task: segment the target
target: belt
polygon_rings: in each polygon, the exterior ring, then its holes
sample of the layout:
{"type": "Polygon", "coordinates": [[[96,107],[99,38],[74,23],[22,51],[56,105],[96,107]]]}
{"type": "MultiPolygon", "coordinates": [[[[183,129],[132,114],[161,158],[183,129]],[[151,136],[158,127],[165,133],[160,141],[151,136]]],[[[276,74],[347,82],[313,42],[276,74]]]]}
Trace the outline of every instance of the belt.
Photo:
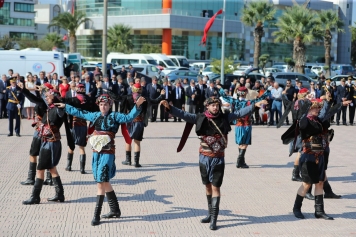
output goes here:
{"type": "Polygon", "coordinates": [[[7,101],[13,103],[18,104],[19,102],[15,100],[10,99],[7,101]]]}

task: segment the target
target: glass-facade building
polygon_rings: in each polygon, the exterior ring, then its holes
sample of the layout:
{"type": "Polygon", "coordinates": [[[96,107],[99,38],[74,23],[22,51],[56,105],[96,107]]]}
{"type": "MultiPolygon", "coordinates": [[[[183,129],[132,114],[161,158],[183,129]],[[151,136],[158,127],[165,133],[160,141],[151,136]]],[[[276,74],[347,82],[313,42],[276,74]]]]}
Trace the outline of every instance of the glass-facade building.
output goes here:
{"type": "MultiPolygon", "coordinates": [[[[143,44],[148,43],[162,47],[162,53],[185,56],[189,59],[196,60],[202,60],[216,58],[221,58],[222,37],[221,30],[222,23],[221,16],[218,15],[208,34],[206,46],[200,45],[205,24],[222,7],[224,1],[209,0],[108,0],[108,27],[121,23],[132,27],[132,38],[134,46],[132,53],[140,53],[143,44]],[[168,48],[164,45],[168,42],[168,48]]],[[[253,28],[244,26],[240,20],[245,2],[244,0],[226,1],[226,20],[225,57],[230,57],[237,61],[249,63],[253,62],[254,41],[253,36],[253,28]]],[[[78,42],[78,51],[83,55],[90,58],[101,57],[102,46],[101,42],[103,7],[103,2],[99,0],[76,0],[76,9],[84,11],[93,22],[86,25],[77,36],[78,42]]],[[[262,54],[268,53],[273,62],[283,62],[285,57],[292,57],[293,44],[283,43],[274,43],[272,33],[275,29],[272,24],[265,26],[265,36],[262,40],[262,54]]],[[[324,48],[322,42],[307,46],[307,62],[323,62],[324,48]]],[[[276,16],[283,14],[283,8],[278,8],[276,16]]],[[[336,56],[336,47],[332,53],[332,57],[336,56]]]]}

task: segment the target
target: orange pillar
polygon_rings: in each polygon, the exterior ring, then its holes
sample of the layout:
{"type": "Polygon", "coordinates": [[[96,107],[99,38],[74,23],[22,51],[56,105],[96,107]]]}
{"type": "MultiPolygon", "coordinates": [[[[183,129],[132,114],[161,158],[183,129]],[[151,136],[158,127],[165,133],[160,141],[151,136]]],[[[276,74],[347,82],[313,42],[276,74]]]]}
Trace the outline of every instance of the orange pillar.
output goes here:
{"type": "Polygon", "coordinates": [[[162,9],[171,9],[172,7],[172,0],[162,0],[162,9]]]}
{"type": "Polygon", "coordinates": [[[162,42],[162,53],[167,55],[171,55],[172,53],[172,30],[170,29],[163,29],[162,42]]]}

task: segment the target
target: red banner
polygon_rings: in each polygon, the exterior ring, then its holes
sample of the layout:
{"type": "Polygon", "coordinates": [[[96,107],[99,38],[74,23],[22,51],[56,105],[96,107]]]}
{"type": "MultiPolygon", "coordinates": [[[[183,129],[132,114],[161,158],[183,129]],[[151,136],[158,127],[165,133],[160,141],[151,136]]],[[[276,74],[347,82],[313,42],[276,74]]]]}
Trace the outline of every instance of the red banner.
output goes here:
{"type": "MultiPolygon", "coordinates": [[[[67,34],[65,34],[62,39],[64,41],[66,41],[68,39],[67,34]]],[[[1,1],[2,0],[0,0],[0,1],[1,1]]]]}
{"type": "Polygon", "coordinates": [[[209,30],[213,24],[215,20],[216,16],[222,14],[222,10],[221,8],[218,12],[213,15],[213,17],[209,19],[209,20],[206,24],[204,30],[204,34],[203,36],[200,44],[206,45],[207,35],[209,30]]]}
{"type": "Polygon", "coordinates": [[[5,0],[0,0],[0,8],[2,8],[4,4],[5,0]]]}

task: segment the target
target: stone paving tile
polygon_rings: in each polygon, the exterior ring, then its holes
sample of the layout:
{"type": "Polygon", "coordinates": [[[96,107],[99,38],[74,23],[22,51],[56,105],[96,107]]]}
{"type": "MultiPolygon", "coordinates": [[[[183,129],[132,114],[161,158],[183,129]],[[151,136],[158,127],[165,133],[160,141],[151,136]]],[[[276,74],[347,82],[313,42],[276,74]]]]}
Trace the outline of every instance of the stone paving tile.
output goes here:
{"type": "MultiPolygon", "coordinates": [[[[288,147],[281,144],[280,135],[288,128],[285,126],[279,129],[259,126],[253,128],[253,143],[246,152],[246,160],[251,168],[247,170],[236,169],[235,164],[239,148],[234,144],[234,130],[229,134],[229,145],[226,152],[226,166],[217,231],[213,232],[208,229],[209,225],[200,223],[200,219],[207,213],[206,199],[200,177],[198,163],[198,139],[193,131],[183,151],[177,154],[176,149],[185,123],[152,123],[146,129],[142,149],[141,160],[143,167],[139,169],[123,166],[121,162],[125,156],[123,138],[117,134],[116,142],[117,146],[116,157],[117,173],[112,182],[120,203],[122,219],[102,220],[102,225],[94,227],[90,225],[95,206],[96,186],[91,173],[91,151],[87,146],[88,161],[87,170],[89,174],[83,175],[79,174],[79,154],[75,153],[72,172],[65,172],[66,158],[65,135],[61,143],[64,147],[58,169],[63,182],[66,200],[64,203],[50,203],[45,199],[54,195],[54,187],[43,186],[40,205],[25,206],[20,203],[30,196],[32,187],[19,185],[27,176],[29,150],[33,132],[29,121],[23,119],[21,138],[7,136],[7,120],[1,119],[0,124],[0,199],[0,236],[166,236],[326,236],[356,236],[355,220],[356,216],[356,177],[353,138],[356,131],[354,127],[334,126],[335,138],[331,145],[331,153],[328,172],[329,180],[335,193],[343,195],[341,200],[325,199],[325,211],[336,219],[332,221],[317,220],[313,217],[314,203],[308,200],[303,201],[303,210],[306,220],[297,220],[292,213],[293,202],[300,183],[290,181],[294,157],[288,157],[288,147]]],[[[109,212],[109,207],[105,199],[102,213],[109,212]]]]}

